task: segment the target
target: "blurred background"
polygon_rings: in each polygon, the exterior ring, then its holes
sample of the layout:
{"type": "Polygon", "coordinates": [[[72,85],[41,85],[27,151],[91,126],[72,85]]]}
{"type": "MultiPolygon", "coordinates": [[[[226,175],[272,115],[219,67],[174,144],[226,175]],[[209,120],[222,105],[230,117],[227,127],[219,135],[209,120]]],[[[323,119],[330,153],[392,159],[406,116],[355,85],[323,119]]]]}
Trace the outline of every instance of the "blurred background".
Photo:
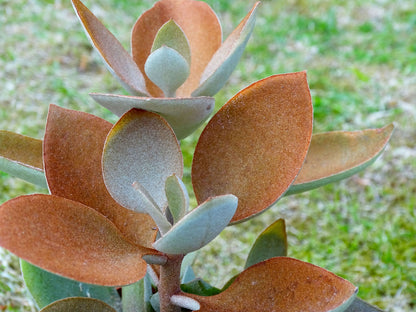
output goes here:
{"type": "MultiPolygon", "coordinates": [[[[228,279],[242,270],[247,255],[257,235],[278,217],[286,220],[289,244],[289,256],[321,266],[349,280],[360,287],[360,297],[388,311],[414,311],[416,306],[416,24],[416,6],[414,0],[359,0],[344,1],[326,0],[264,0],[259,8],[256,27],[238,67],[225,87],[216,97],[217,109],[238,91],[255,81],[273,74],[307,70],[314,106],[314,132],[376,128],[395,122],[396,128],[385,154],[364,172],[347,180],[303,194],[283,198],[277,204],[260,216],[245,223],[227,228],[213,243],[203,249],[195,264],[196,271],[214,285],[221,287],[228,279]]],[[[0,0],[0,128],[39,138],[43,137],[47,110],[50,103],[95,114],[115,123],[116,117],[89,98],[88,92],[127,94],[107,70],[85,36],[69,0],[0,0]]],[[[129,50],[130,30],[139,15],[154,4],[152,0],[84,0],[86,4],[129,50]]],[[[0,311],[36,311],[23,285],[17,258],[0,248],[0,311]]],[[[254,1],[207,0],[220,18],[225,38],[253,6],[254,1]]],[[[22,194],[46,191],[0,172],[0,203],[22,194]]],[[[181,142],[187,168],[191,165],[193,148],[199,135],[199,131],[181,142]]],[[[190,170],[186,170],[184,179],[190,187],[190,170]]]]}

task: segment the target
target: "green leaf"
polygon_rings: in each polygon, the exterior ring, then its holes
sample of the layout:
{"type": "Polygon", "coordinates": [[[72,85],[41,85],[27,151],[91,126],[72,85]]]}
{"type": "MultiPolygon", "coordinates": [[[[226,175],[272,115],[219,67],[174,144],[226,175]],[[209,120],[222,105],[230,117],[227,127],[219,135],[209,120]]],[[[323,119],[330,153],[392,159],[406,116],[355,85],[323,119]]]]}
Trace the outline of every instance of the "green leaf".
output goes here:
{"type": "Polygon", "coordinates": [[[247,43],[254,28],[256,11],[259,4],[259,2],[257,2],[248,14],[224,42],[214,55],[207,66],[201,77],[200,85],[192,94],[192,96],[198,96],[205,95],[212,96],[216,94],[224,85],[237,65],[243,53],[247,43]]]}
{"type": "Polygon", "coordinates": [[[42,150],[42,140],[32,138],[8,131],[0,130],[0,170],[36,185],[47,188],[47,184],[43,169],[42,150]]]}
{"type": "Polygon", "coordinates": [[[391,124],[383,128],[351,132],[337,131],[317,134],[313,135],[312,139],[305,162],[297,178],[285,195],[290,195],[310,190],[334,182],[347,178],[363,170],[372,164],[381,155],[390,139],[395,126],[391,124]]]}
{"type": "Polygon", "coordinates": [[[183,162],[179,144],[171,128],[163,118],[154,113],[136,109],[132,109],[124,115],[113,127],[109,133],[104,148],[102,165],[104,180],[108,191],[117,202],[124,207],[137,212],[147,212],[144,206],[149,206],[149,202],[144,200],[140,194],[131,185],[136,181],[148,192],[162,212],[167,206],[167,200],[164,187],[166,179],[174,174],[182,178],[183,168],[183,162]]]}
{"type": "Polygon", "coordinates": [[[207,282],[199,278],[184,284],[181,284],[181,290],[187,293],[194,294],[202,296],[212,296],[220,293],[222,291],[221,290],[211,285],[207,282]]]}
{"type": "Polygon", "coordinates": [[[152,307],[156,312],[160,312],[160,300],[159,293],[155,293],[155,294],[151,296],[150,301],[152,307]]]}
{"type": "Polygon", "coordinates": [[[26,286],[40,309],[55,301],[69,297],[86,297],[98,299],[113,307],[116,311],[121,311],[120,306],[120,298],[116,289],[112,287],[107,287],[82,283],[62,277],[46,271],[23,260],[20,261],[22,273],[26,286]]]}
{"type": "Polygon", "coordinates": [[[196,278],[195,274],[192,268],[192,264],[193,264],[198,253],[197,251],[186,254],[182,261],[180,274],[181,280],[182,283],[186,283],[196,278]]]}
{"type": "Polygon", "coordinates": [[[272,224],[262,232],[256,240],[248,256],[245,266],[247,268],[262,261],[275,257],[282,256],[287,256],[287,239],[285,227],[285,222],[283,219],[279,219],[272,224]]]}
{"type": "Polygon", "coordinates": [[[350,312],[382,312],[382,310],[378,308],[367,303],[361,299],[357,297],[349,307],[345,310],[343,311],[350,312]]]}
{"type": "Polygon", "coordinates": [[[174,49],[163,45],[162,47],[151,53],[148,58],[145,64],[145,72],[149,79],[161,89],[166,97],[175,97],[176,91],[186,80],[188,78],[190,71],[190,66],[184,57],[174,49]]]}
{"type": "Polygon", "coordinates": [[[211,114],[215,105],[215,99],[211,97],[176,98],[151,98],[127,96],[120,95],[91,93],[91,96],[94,100],[120,117],[129,110],[133,108],[143,109],[149,111],[155,112],[164,117],[173,129],[178,139],[183,139],[195,131],[211,114]]]}
{"type": "Polygon", "coordinates": [[[236,210],[238,202],[238,198],[230,194],[211,198],[193,210],[189,213],[177,223],[165,234],[152,245],[157,250],[170,254],[185,254],[199,249],[207,244],[212,240],[228,225],[236,210]]]}
{"type": "Polygon", "coordinates": [[[75,297],[70,297],[72,298],[67,298],[59,300],[43,308],[40,312],[72,312],[76,311],[101,312],[117,312],[112,307],[101,301],[96,299],[91,298],[75,297]]]}
{"type": "Polygon", "coordinates": [[[165,189],[166,195],[168,202],[168,206],[173,218],[175,224],[188,212],[189,206],[189,196],[186,187],[180,179],[175,175],[171,175],[173,176],[168,177],[165,183],[165,189]]]}
{"type": "Polygon", "coordinates": [[[150,298],[152,294],[152,290],[151,283],[148,276],[147,274],[145,277],[138,282],[131,285],[126,286],[122,288],[122,312],[151,312],[153,311],[150,304],[150,298]]]}
{"type": "Polygon", "coordinates": [[[175,50],[183,56],[189,65],[191,64],[191,52],[188,40],[185,34],[178,24],[174,20],[170,20],[161,27],[156,35],[151,51],[152,52],[164,46],[170,47],[175,50]]]}

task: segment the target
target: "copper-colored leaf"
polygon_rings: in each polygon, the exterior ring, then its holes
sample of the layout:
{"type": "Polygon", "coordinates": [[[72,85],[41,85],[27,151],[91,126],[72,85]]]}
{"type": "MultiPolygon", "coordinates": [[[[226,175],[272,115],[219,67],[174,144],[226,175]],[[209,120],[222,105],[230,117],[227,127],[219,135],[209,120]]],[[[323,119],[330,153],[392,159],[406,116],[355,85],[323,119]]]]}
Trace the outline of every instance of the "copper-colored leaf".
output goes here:
{"type": "Polygon", "coordinates": [[[148,212],[149,201],[143,199],[133,186],[133,182],[138,182],[153,199],[158,207],[164,210],[167,206],[167,200],[164,187],[166,179],[173,174],[182,177],[183,171],[183,160],[179,144],[171,128],[163,118],[154,113],[136,109],[132,109],[122,116],[108,134],[103,153],[103,172],[105,184],[110,193],[117,202],[125,207],[135,211],[148,212]]]}
{"type": "Polygon", "coordinates": [[[192,169],[192,177],[195,194],[199,203],[210,197],[225,194],[235,194],[239,200],[239,205],[232,222],[239,221],[259,213],[277,201],[293,181],[301,168],[307,152],[311,138],[312,130],[312,104],[305,72],[272,76],[253,84],[236,95],[212,118],[203,132],[196,147],[192,169]]]}
{"type": "Polygon", "coordinates": [[[8,131],[0,130],[0,156],[21,164],[35,169],[39,171],[43,171],[42,148],[42,141],[37,139],[32,138],[8,131]]]}
{"type": "Polygon", "coordinates": [[[351,132],[337,131],[317,134],[313,135],[310,147],[304,164],[298,176],[288,192],[291,194],[311,189],[346,178],[364,169],[373,163],[381,154],[384,150],[393,132],[394,126],[395,125],[391,124],[383,128],[351,132]]]}
{"type": "Polygon", "coordinates": [[[43,170],[42,147],[42,141],[40,140],[21,135],[10,131],[0,130],[0,170],[27,181],[41,186],[46,187],[46,183],[43,170]]]}
{"type": "Polygon", "coordinates": [[[79,203],[58,196],[38,194],[18,197],[7,202],[0,207],[0,245],[22,258],[35,265],[54,273],[82,282],[107,286],[123,285],[135,282],[143,277],[146,271],[146,263],[141,259],[141,255],[147,252],[145,248],[137,246],[127,241],[116,227],[105,217],[93,209],[79,203]]]}
{"type": "Polygon", "coordinates": [[[44,142],[44,155],[45,171],[49,188],[52,194],[77,201],[95,209],[111,220],[123,233],[127,237],[137,244],[150,247],[154,240],[156,233],[153,220],[147,215],[133,212],[118,205],[108,192],[105,186],[102,174],[101,163],[102,153],[106,137],[113,124],[90,114],[70,110],[51,105],[49,111],[44,142]]]}
{"type": "Polygon", "coordinates": [[[118,40],[114,36],[80,0],[72,0],[73,6],[84,28],[87,35],[98,52],[105,62],[109,69],[116,78],[118,78],[125,88],[134,94],[141,95],[148,95],[145,85],[144,77],[129,53],[125,50],[118,40]]]}
{"type": "Polygon", "coordinates": [[[333,310],[343,305],[347,306],[354,300],[357,288],[349,282],[317,266],[291,258],[283,257],[277,257],[257,264],[242,272],[226,290],[218,295],[206,297],[189,294],[186,295],[196,300],[201,304],[200,312],[233,312],[250,311],[254,312],[277,311],[293,312],[298,311],[309,311],[320,312],[333,310]]]}
{"type": "Polygon", "coordinates": [[[43,308],[40,312],[69,312],[78,311],[99,312],[116,312],[116,310],[111,307],[104,302],[96,299],[91,298],[75,297],[71,297],[69,298],[61,299],[43,308]]]}
{"type": "MultiPolygon", "coordinates": [[[[208,4],[201,1],[189,0],[160,0],[152,8],[140,16],[133,28],[132,33],[132,50],[133,58],[143,73],[144,71],[144,65],[149,54],[150,54],[154,39],[159,29],[167,22],[172,19],[179,25],[184,32],[189,42],[191,50],[191,72],[190,76],[183,86],[178,89],[177,96],[182,96],[186,97],[190,95],[192,91],[198,87],[201,74],[217,49],[220,47],[222,39],[221,27],[217,17],[208,4]]],[[[162,92],[146,77],[146,82],[147,88],[152,96],[158,97],[163,96],[162,92]]]]}
{"type": "Polygon", "coordinates": [[[150,98],[118,95],[91,93],[91,97],[97,102],[119,116],[122,115],[132,108],[138,108],[158,113],[166,119],[175,132],[178,139],[182,139],[186,137],[196,130],[211,114],[214,108],[215,103],[215,99],[211,97],[172,98],[150,98]]]}
{"type": "Polygon", "coordinates": [[[228,37],[214,55],[208,64],[201,77],[200,85],[197,89],[193,91],[192,96],[206,95],[211,96],[215,95],[224,85],[236,67],[244,51],[246,45],[254,28],[256,9],[260,2],[254,4],[252,9],[236,28],[228,37]]]}

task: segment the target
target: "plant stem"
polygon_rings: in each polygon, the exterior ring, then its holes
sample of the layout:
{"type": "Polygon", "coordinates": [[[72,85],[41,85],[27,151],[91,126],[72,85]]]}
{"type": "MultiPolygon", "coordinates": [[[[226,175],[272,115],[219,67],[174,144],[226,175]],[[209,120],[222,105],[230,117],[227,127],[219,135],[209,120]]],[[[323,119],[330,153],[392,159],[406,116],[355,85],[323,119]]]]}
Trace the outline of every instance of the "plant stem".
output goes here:
{"type": "Polygon", "coordinates": [[[180,270],[182,261],[184,256],[182,255],[167,255],[168,259],[166,263],[160,267],[160,277],[158,291],[159,291],[160,305],[160,312],[180,312],[181,308],[171,303],[171,296],[181,293],[180,284],[180,270]]]}

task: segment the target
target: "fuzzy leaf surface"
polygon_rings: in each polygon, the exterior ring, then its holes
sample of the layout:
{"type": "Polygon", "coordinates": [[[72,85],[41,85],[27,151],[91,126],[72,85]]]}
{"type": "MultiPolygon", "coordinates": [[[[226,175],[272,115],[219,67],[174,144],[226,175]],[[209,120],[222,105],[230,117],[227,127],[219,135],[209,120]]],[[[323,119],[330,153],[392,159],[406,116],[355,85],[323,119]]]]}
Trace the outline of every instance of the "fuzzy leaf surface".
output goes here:
{"type": "Polygon", "coordinates": [[[125,50],[121,44],[114,36],[96,17],[80,0],[71,0],[76,13],[88,37],[97,51],[104,61],[110,71],[120,82],[127,90],[133,94],[147,96],[148,94],[146,89],[144,77],[129,53],[125,50]]]}
{"type": "Polygon", "coordinates": [[[186,187],[180,179],[174,175],[169,177],[168,177],[165,183],[165,191],[168,202],[170,212],[171,212],[174,222],[177,223],[187,212],[189,208],[189,196],[186,187]]]}
{"type": "Polygon", "coordinates": [[[175,50],[184,57],[188,64],[191,64],[191,53],[189,43],[187,38],[180,26],[176,24],[174,20],[170,20],[161,27],[158,32],[154,40],[152,48],[152,52],[162,47],[162,46],[166,46],[171,48],[175,50]]]}
{"type": "Polygon", "coordinates": [[[8,201],[0,206],[0,245],[25,260],[48,271],[85,283],[107,286],[115,286],[133,283],[143,277],[146,271],[146,263],[141,259],[141,255],[146,252],[145,248],[133,244],[125,239],[115,225],[97,211],[82,204],[58,196],[38,194],[19,197],[8,201]]]}
{"type": "Polygon", "coordinates": [[[171,128],[163,118],[154,113],[136,109],[132,109],[121,117],[108,134],[103,153],[103,173],[106,186],[113,198],[122,206],[137,212],[149,211],[143,207],[150,204],[142,198],[132,186],[135,181],[139,182],[152,197],[162,212],[167,206],[167,200],[164,187],[166,179],[174,174],[182,178],[183,170],[183,162],[179,144],[174,133],[171,128]]]}
{"type": "Polygon", "coordinates": [[[161,89],[166,97],[175,97],[176,91],[185,81],[189,75],[189,65],[185,58],[177,51],[167,46],[163,46],[150,54],[145,64],[145,72],[149,79],[161,89]]]}
{"type": "Polygon", "coordinates": [[[312,133],[312,107],[311,98],[305,72],[299,72],[268,77],[253,84],[241,91],[225,104],[212,118],[202,133],[196,147],[192,168],[192,181],[196,197],[199,203],[210,197],[225,194],[233,194],[239,198],[238,209],[231,222],[241,221],[257,214],[268,208],[280,198],[292,183],[301,168],[308,149],[312,133]]]}
{"type": "Polygon", "coordinates": [[[351,132],[337,131],[317,134],[313,135],[310,147],[304,164],[297,178],[286,194],[289,195],[305,191],[347,178],[363,170],[369,166],[381,155],[390,139],[395,126],[391,124],[383,128],[377,129],[369,129],[351,132]]]}
{"type": "Polygon", "coordinates": [[[99,312],[118,312],[110,306],[103,302],[99,300],[91,298],[75,297],[70,298],[62,299],[55,302],[43,308],[40,312],[69,312],[78,311],[99,312]]]}
{"type": "MultiPolygon", "coordinates": [[[[198,87],[200,79],[202,73],[214,54],[220,46],[222,41],[222,30],[216,14],[207,3],[201,1],[189,0],[163,0],[155,3],[153,7],[141,15],[135,24],[132,30],[132,52],[134,61],[144,73],[144,65],[150,53],[156,35],[161,27],[167,22],[172,20],[183,30],[189,43],[191,51],[191,66],[189,78],[177,92],[177,97],[189,97],[193,90],[198,87]]],[[[163,96],[161,90],[156,86],[146,77],[146,84],[150,94],[154,97],[159,97],[163,96]]]]}
{"type": "Polygon", "coordinates": [[[111,197],[104,183],[101,164],[103,150],[106,137],[111,128],[112,124],[98,117],[86,113],[65,109],[51,104],[49,110],[44,141],[44,152],[45,172],[49,188],[52,194],[76,201],[93,208],[105,216],[118,227],[123,234],[133,242],[139,245],[150,247],[156,237],[155,222],[146,214],[139,214],[122,207],[111,197]]]}
{"type": "Polygon", "coordinates": [[[246,16],[224,42],[214,55],[207,66],[201,77],[200,85],[192,94],[192,96],[214,96],[224,85],[227,81],[237,65],[242,55],[253,30],[254,29],[256,12],[258,6],[260,2],[257,2],[246,16]]]}
{"type": "Polygon", "coordinates": [[[43,169],[42,148],[42,140],[32,138],[8,131],[0,130],[0,170],[22,179],[26,181],[46,188],[47,186],[43,169]]]}
{"type": "Polygon", "coordinates": [[[156,112],[166,119],[175,132],[178,139],[182,139],[186,137],[196,130],[211,114],[215,105],[215,99],[211,97],[176,98],[148,98],[107,94],[92,93],[91,96],[94,100],[120,117],[129,110],[133,108],[143,109],[149,111],[156,112]]]}
{"type": "Polygon", "coordinates": [[[287,256],[287,238],[285,226],[285,222],[283,219],[279,219],[272,224],[263,231],[256,240],[253,246],[250,251],[246,261],[245,268],[247,268],[253,265],[263,261],[274,257],[283,256],[287,256]]]}
{"type": "Polygon", "coordinates": [[[254,312],[275,311],[340,311],[345,310],[355,297],[357,288],[347,281],[317,266],[291,258],[277,257],[256,264],[242,272],[226,290],[217,295],[208,297],[186,294],[200,303],[201,307],[200,312],[231,312],[250,311],[254,312]]]}
{"type": "Polygon", "coordinates": [[[228,224],[235,212],[238,204],[238,199],[233,195],[224,195],[209,199],[205,202],[190,212],[177,223],[164,235],[153,244],[154,248],[162,252],[170,254],[185,254],[199,249],[207,244],[217,236],[228,224]]]}

